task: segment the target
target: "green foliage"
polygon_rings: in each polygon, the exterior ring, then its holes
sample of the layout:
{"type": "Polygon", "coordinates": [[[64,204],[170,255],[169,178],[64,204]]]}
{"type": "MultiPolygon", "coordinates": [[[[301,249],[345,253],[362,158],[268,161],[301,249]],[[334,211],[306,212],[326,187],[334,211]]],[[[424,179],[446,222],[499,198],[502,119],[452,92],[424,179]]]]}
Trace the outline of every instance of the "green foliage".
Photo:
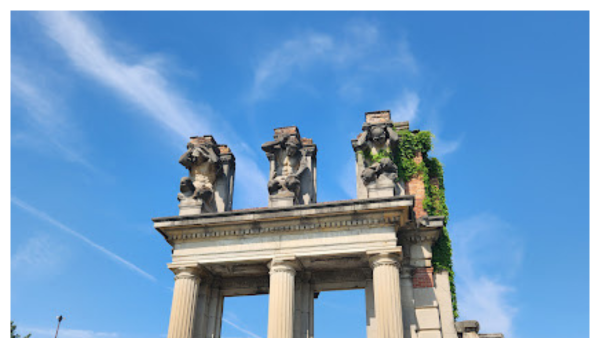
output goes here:
{"type": "Polygon", "coordinates": [[[400,138],[397,151],[397,156],[395,156],[395,162],[399,169],[399,177],[403,179],[406,182],[418,174],[427,175],[427,168],[424,162],[419,164],[415,163],[414,158],[417,153],[420,153],[426,156],[427,152],[432,149],[432,140],[433,135],[427,131],[420,131],[416,133],[406,130],[397,131],[400,138]]]}
{"type": "Polygon", "coordinates": [[[450,237],[446,227],[443,227],[442,233],[432,248],[432,264],[435,272],[444,270],[448,272],[448,274],[450,285],[450,289],[452,297],[453,311],[455,319],[459,316],[458,310],[453,268],[452,259],[452,249],[450,237]]]}
{"type": "Polygon", "coordinates": [[[359,150],[365,160],[370,164],[377,162],[379,162],[384,158],[393,158],[393,155],[391,151],[383,149],[380,150],[380,151],[374,154],[369,150],[359,150]]]}
{"type": "Polygon", "coordinates": [[[424,208],[428,215],[440,216],[444,216],[444,223],[447,224],[449,214],[445,198],[445,190],[443,178],[443,170],[442,165],[437,158],[429,158],[428,156],[424,156],[423,162],[427,168],[427,176],[424,180],[426,191],[426,197],[423,203],[424,208]]]}
{"type": "MultiPolygon", "coordinates": [[[[21,338],[21,335],[16,333],[16,327],[17,329],[16,323],[15,325],[13,321],[11,321],[11,338],[21,338]]],[[[29,334],[23,337],[24,338],[30,338],[31,336],[31,334],[29,334]]]]}
{"type": "MultiPolygon", "coordinates": [[[[406,182],[410,181],[414,176],[420,176],[423,180],[425,187],[426,195],[422,205],[429,216],[444,216],[444,224],[447,224],[449,215],[445,197],[445,190],[443,176],[443,168],[441,162],[436,158],[429,158],[428,153],[432,148],[432,139],[433,135],[427,131],[412,132],[407,130],[396,131],[400,137],[399,143],[393,158],[398,167],[398,176],[406,182]],[[413,160],[418,153],[421,153],[423,160],[419,165],[413,160]]],[[[457,299],[455,290],[454,273],[452,267],[452,253],[451,242],[446,227],[444,227],[439,239],[432,248],[433,252],[432,263],[435,271],[439,271],[443,270],[448,271],[450,285],[452,298],[454,317],[458,317],[457,299]]]]}

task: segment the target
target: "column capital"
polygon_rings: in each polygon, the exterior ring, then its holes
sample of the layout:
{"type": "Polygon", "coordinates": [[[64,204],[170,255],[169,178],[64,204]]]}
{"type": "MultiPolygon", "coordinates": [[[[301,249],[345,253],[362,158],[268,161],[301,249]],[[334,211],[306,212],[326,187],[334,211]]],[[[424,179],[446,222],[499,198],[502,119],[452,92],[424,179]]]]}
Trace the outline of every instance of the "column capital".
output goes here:
{"type": "Polygon", "coordinates": [[[301,269],[301,263],[297,260],[295,256],[287,256],[283,257],[276,257],[271,260],[268,264],[270,270],[270,274],[281,272],[287,272],[295,275],[297,271],[301,269]]]}
{"type": "Polygon", "coordinates": [[[380,266],[389,265],[393,265],[400,269],[401,264],[402,254],[402,247],[394,247],[396,248],[383,249],[379,250],[367,251],[367,255],[369,258],[369,263],[372,269],[380,266]]]}
{"type": "Polygon", "coordinates": [[[175,280],[182,279],[199,279],[203,271],[202,266],[198,263],[171,263],[167,265],[170,270],[175,274],[175,280]]]}

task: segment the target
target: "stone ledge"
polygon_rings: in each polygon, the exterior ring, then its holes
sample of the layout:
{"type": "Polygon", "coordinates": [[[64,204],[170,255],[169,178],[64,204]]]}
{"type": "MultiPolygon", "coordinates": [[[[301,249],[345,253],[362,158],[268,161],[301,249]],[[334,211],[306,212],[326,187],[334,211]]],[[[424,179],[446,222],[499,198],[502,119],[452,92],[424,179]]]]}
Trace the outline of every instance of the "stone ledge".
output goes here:
{"type": "Polygon", "coordinates": [[[279,207],[256,209],[243,209],[224,212],[184,216],[176,216],[153,218],[152,220],[155,224],[155,228],[160,228],[178,226],[224,223],[233,224],[259,221],[264,219],[285,218],[294,218],[308,216],[316,216],[327,214],[346,213],[360,211],[378,210],[382,211],[387,208],[412,207],[414,202],[414,196],[410,195],[379,198],[347,200],[343,201],[327,202],[304,205],[298,205],[286,207],[279,207]]]}
{"type": "Polygon", "coordinates": [[[478,333],[479,331],[479,322],[475,320],[464,320],[466,321],[457,322],[456,321],[455,326],[457,333],[473,332],[478,333]]]}

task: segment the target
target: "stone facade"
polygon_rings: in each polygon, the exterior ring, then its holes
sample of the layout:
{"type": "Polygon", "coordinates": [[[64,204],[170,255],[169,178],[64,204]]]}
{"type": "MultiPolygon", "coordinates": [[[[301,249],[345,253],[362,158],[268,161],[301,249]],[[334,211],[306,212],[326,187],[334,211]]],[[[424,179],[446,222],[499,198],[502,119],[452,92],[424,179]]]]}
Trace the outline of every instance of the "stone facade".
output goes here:
{"type": "MultiPolygon", "coordinates": [[[[363,155],[389,151],[398,143],[396,130],[408,128],[408,123],[393,123],[389,111],[367,113],[363,131],[352,144],[357,154],[357,200],[316,203],[316,145],[309,139],[302,138],[297,127],[276,128],[273,140],[262,145],[270,164],[269,207],[243,210],[231,210],[235,166],[234,157],[226,146],[218,145],[212,137],[193,138],[179,162],[190,170],[190,176],[182,180],[179,216],[153,218],[155,227],[172,247],[172,262],[168,266],[176,274],[168,338],[220,338],[224,298],[269,293],[268,338],[314,338],[314,301],[319,292],[335,290],[364,289],[366,306],[366,338],[478,338],[479,324],[473,321],[455,323],[448,274],[432,267],[432,247],[440,235],[444,226],[443,217],[427,215],[423,208],[424,190],[418,176],[406,184],[399,181],[392,163],[377,162],[363,155]]],[[[489,338],[501,336],[480,335],[489,338]]]]}

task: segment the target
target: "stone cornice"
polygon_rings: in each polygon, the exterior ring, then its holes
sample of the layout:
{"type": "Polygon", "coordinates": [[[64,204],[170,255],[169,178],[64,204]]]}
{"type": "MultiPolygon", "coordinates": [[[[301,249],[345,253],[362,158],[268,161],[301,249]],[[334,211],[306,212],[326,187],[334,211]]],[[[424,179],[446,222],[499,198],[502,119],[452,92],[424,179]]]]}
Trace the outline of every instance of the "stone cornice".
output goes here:
{"type": "Polygon", "coordinates": [[[444,217],[442,216],[426,216],[420,218],[409,227],[407,227],[400,229],[399,236],[403,241],[407,241],[411,243],[427,242],[431,243],[435,242],[438,238],[444,225],[443,221],[444,217]]]}
{"type": "Polygon", "coordinates": [[[171,243],[189,240],[197,241],[213,239],[217,237],[234,236],[254,236],[269,233],[318,231],[324,229],[336,229],[351,227],[383,227],[393,225],[397,230],[408,220],[408,208],[412,206],[414,199],[412,195],[392,197],[320,203],[289,207],[243,210],[191,216],[183,216],[159,218],[154,219],[156,229],[171,243]]]}
{"type": "Polygon", "coordinates": [[[214,223],[226,221],[233,218],[240,218],[240,221],[245,220],[252,220],[265,217],[276,217],[288,213],[300,213],[308,215],[331,212],[355,211],[377,209],[404,207],[412,207],[414,203],[414,195],[404,195],[400,196],[363,199],[357,199],[329,202],[325,202],[303,205],[297,205],[286,207],[270,207],[251,209],[244,209],[213,213],[209,213],[197,215],[161,217],[151,218],[155,225],[164,224],[195,224],[214,223]]]}
{"type": "Polygon", "coordinates": [[[402,231],[402,238],[407,240],[412,243],[427,242],[433,243],[438,239],[440,232],[441,228],[437,228],[435,229],[422,229],[402,231]]]}

